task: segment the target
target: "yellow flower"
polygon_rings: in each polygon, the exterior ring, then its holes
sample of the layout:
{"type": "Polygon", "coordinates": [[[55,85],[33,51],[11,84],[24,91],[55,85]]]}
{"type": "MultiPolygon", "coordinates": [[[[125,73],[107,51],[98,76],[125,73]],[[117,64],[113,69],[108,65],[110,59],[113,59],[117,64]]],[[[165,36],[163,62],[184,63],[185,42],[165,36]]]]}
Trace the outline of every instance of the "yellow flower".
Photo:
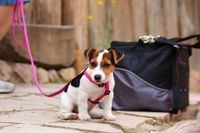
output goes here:
{"type": "Polygon", "coordinates": [[[116,4],[117,0],[111,0],[111,2],[112,4],[116,4]]]}
{"type": "Polygon", "coordinates": [[[104,0],[96,0],[97,4],[101,6],[104,4],[104,0]]]}
{"type": "Polygon", "coordinates": [[[132,42],[131,38],[130,40],[125,40],[128,42],[132,42]]]}
{"type": "Polygon", "coordinates": [[[93,18],[94,17],[90,15],[88,16],[87,17],[88,20],[92,20],[93,18]]]}

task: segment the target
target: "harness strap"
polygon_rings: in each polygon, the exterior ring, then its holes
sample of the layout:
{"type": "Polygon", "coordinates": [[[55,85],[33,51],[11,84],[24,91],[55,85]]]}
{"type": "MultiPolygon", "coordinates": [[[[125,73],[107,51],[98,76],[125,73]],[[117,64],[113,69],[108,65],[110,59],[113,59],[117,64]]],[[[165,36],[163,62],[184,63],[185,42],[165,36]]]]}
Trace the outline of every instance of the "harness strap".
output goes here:
{"type": "Polygon", "coordinates": [[[88,71],[84,71],[84,74],[88,79],[89,80],[93,83],[99,87],[103,87],[104,85],[105,89],[105,92],[96,99],[95,100],[91,100],[89,97],[88,101],[95,105],[96,104],[98,104],[101,99],[107,95],[111,94],[110,93],[110,91],[109,82],[104,83],[100,84],[102,86],[99,86],[99,84],[95,83],[87,72],[88,71]]]}

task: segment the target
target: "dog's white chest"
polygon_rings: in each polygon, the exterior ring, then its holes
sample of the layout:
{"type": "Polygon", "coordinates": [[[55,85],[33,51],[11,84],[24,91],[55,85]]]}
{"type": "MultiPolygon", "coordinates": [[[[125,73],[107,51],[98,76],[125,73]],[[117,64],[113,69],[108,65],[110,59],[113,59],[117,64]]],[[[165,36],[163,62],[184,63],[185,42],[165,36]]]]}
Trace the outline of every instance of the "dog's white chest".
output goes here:
{"type": "MultiPolygon", "coordinates": [[[[82,91],[88,94],[88,97],[92,100],[96,100],[94,99],[100,98],[98,97],[104,94],[106,90],[105,86],[101,87],[100,87],[97,85],[88,80],[84,75],[81,79],[80,84],[80,91],[82,91]]],[[[110,78],[109,85],[109,90],[113,88],[114,84],[114,79],[112,78],[110,78]]]]}

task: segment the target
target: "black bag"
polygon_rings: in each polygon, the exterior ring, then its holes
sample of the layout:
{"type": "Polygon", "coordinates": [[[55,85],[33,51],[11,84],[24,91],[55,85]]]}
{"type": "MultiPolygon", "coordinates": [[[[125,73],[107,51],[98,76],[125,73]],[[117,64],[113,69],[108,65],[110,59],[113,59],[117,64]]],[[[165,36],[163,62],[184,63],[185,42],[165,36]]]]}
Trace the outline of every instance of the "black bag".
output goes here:
{"type": "Polygon", "coordinates": [[[194,35],[187,37],[183,38],[179,38],[167,39],[163,37],[158,37],[154,38],[153,42],[144,43],[140,38],[138,42],[121,42],[113,41],[111,44],[111,48],[113,48],[120,52],[124,53],[125,55],[123,59],[116,67],[114,72],[115,84],[114,92],[113,109],[118,110],[137,111],[141,110],[146,111],[176,112],[185,108],[189,103],[189,57],[191,54],[192,48],[200,48],[200,35],[194,35]],[[199,39],[196,44],[191,45],[180,43],[183,41],[195,38],[199,39]]]}

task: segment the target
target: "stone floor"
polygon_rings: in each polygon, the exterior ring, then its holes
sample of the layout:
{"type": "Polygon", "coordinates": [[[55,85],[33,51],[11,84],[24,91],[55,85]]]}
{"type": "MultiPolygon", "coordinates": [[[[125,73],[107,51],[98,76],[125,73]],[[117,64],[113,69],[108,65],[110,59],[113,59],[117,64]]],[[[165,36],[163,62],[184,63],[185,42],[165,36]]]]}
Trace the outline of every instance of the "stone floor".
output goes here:
{"type": "MultiPolygon", "coordinates": [[[[85,122],[77,120],[64,121],[59,119],[57,115],[59,107],[59,97],[49,98],[45,97],[40,94],[35,86],[25,85],[18,85],[14,93],[8,94],[0,95],[0,133],[53,133],[120,133],[125,132],[129,133],[136,132],[140,133],[147,132],[160,132],[164,129],[168,128],[174,122],[162,122],[162,119],[170,115],[167,113],[145,112],[133,112],[117,111],[113,112],[116,116],[116,121],[105,121],[101,119],[98,119],[85,122]]],[[[60,88],[63,85],[51,85],[53,84],[43,86],[46,92],[50,92],[60,88]]],[[[200,95],[193,95],[191,101],[193,104],[200,101],[200,95]]],[[[101,112],[101,110],[96,108],[95,110],[101,112]]]]}

